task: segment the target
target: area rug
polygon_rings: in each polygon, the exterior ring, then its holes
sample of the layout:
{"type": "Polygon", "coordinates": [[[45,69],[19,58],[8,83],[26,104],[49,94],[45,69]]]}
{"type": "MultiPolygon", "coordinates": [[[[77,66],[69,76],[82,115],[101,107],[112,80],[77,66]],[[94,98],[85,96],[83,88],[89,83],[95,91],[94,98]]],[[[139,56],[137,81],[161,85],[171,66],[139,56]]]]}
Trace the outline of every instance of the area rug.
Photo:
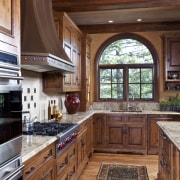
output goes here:
{"type": "Polygon", "coordinates": [[[97,176],[97,180],[149,180],[147,172],[147,170],[146,166],[127,165],[123,164],[115,163],[102,163],[97,176]]]}

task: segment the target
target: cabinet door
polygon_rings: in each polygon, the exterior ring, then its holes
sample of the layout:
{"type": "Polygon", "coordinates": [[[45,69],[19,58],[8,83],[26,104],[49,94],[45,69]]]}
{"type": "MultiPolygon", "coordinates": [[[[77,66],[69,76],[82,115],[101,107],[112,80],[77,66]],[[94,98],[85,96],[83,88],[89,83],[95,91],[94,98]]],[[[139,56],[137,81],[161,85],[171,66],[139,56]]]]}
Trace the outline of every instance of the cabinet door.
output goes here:
{"type": "Polygon", "coordinates": [[[82,67],[81,76],[81,86],[84,88],[81,88],[80,96],[81,100],[80,107],[80,111],[84,111],[88,110],[88,109],[90,105],[90,55],[91,41],[90,37],[86,34],[85,35],[84,33],[82,42],[81,59],[81,69],[82,67]]]}
{"type": "Polygon", "coordinates": [[[54,180],[55,178],[54,164],[54,160],[53,159],[46,164],[48,165],[45,165],[42,169],[40,176],[40,179],[43,180],[54,180]]]}
{"type": "Polygon", "coordinates": [[[93,116],[93,143],[95,148],[102,147],[105,145],[105,125],[106,115],[104,114],[97,114],[93,116]]]}
{"type": "Polygon", "coordinates": [[[127,129],[126,146],[128,149],[132,149],[137,152],[140,151],[142,151],[142,153],[147,154],[147,125],[146,127],[147,120],[147,116],[145,115],[128,115],[127,118],[127,123],[126,125],[127,129]]]}
{"type": "Polygon", "coordinates": [[[89,118],[87,121],[87,138],[86,136],[87,140],[86,142],[87,146],[86,145],[87,149],[87,154],[89,158],[92,154],[92,147],[93,143],[92,136],[93,138],[92,129],[93,128],[92,125],[93,118],[89,118]]]}
{"type": "Polygon", "coordinates": [[[112,148],[114,147],[119,148],[123,148],[125,144],[126,132],[126,128],[124,124],[125,116],[121,115],[107,115],[106,128],[106,133],[107,141],[106,141],[108,148],[112,148]]]}
{"type": "Polygon", "coordinates": [[[19,55],[20,53],[20,1],[18,0],[7,0],[5,1],[0,1],[0,10],[1,14],[0,23],[0,50],[3,51],[10,52],[10,53],[19,55]]]}
{"type": "Polygon", "coordinates": [[[78,137],[77,148],[77,167],[81,166],[80,165],[87,156],[86,151],[87,153],[86,144],[87,140],[86,139],[86,132],[80,137],[78,137]]]}
{"type": "Polygon", "coordinates": [[[179,62],[180,56],[180,36],[178,35],[166,35],[165,38],[165,49],[166,65],[167,71],[179,71],[180,69],[180,60],[179,62]]]}

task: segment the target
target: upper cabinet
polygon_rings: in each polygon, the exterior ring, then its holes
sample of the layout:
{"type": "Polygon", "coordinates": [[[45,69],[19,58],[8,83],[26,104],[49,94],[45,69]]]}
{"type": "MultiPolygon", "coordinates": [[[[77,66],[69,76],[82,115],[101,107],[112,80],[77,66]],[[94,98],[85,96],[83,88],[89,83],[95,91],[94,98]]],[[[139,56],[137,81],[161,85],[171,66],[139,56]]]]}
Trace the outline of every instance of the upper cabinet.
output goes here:
{"type": "Polygon", "coordinates": [[[1,14],[0,23],[0,51],[1,51],[17,55],[19,56],[20,54],[20,1],[18,0],[2,0],[4,1],[0,1],[0,10],[1,14]]]}
{"type": "Polygon", "coordinates": [[[165,71],[165,90],[179,90],[180,88],[180,34],[168,34],[164,36],[164,49],[165,71]]]}
{"type": "Polygon", "coordinates": [[[66,13],[55,13],[54,16],[55,25],[59,39],[60,43],[63,47],[66,53],[72,62],[75,66],[75,73],[70,74],[48,73],[44,73],[43,78],[44,76],[44,91],[47,92],[67,92],[80,91],[81,89],[81,57],[82,33],[77,27],[74,22],[70,19],[66,13]]]}
{"type": "Polygon", "coordinates": [[[82,43],[82,55],[81,53],[82,61],[82,66],[81,66],[83,70],[81,73],[82,74],[81,79],[82,77],[82,84],[81,84],[83,88],[81,89],[80,96],[81,103],[80,104],[80,111],[85,111],[89,108],[90,104],[90,72],[90,64],[91,58],[90,54],[91,50],[91,38],[88,34],[84,34],[83,36],[82,43]]]}

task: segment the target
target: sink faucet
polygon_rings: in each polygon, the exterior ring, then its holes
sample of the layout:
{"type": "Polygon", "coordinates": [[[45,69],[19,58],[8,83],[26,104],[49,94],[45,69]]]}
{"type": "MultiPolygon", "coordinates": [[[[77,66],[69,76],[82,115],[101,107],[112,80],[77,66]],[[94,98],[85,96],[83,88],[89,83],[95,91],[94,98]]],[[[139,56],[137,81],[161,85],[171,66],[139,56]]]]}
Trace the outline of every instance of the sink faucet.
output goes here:
{"type": "Polygon", "coordinates": [[[132,98],[133,101],[134,99],[134,98],[133,94],[129,93],[127,97],[127,102],[126,107],[129,112],[130,108],[132,108],[132,106],[130,104],[129,100],[129,96],[133,97],[132,98]]]}

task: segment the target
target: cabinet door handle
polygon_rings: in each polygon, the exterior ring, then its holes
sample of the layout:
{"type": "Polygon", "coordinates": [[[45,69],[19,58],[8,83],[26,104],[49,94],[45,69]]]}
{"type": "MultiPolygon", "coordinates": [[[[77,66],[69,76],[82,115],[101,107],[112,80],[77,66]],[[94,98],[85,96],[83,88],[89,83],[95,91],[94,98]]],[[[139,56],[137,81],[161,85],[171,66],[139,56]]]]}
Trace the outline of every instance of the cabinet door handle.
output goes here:
{"type": "Polygon", "coordinates": [[[127,130],[123,130],[123,133],[126,134],[129,132],[127,130]]]}

